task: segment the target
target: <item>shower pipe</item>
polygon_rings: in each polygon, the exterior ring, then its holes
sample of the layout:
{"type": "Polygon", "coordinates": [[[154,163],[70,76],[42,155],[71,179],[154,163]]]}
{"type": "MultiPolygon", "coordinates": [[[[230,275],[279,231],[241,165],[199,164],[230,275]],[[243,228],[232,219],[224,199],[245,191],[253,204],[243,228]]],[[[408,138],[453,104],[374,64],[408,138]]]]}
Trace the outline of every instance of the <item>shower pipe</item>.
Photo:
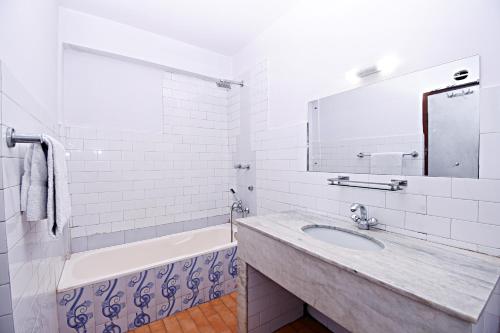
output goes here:
{"type": "Polygon", "coordinates": [[[78,51],[112,58],[132,63],[160,69],[169,72],[173,73],[192,77],[207,81],[213,82],[219,87],[227,89],[231,89],[231,85],[236,85],[243,87],[245,82],[239,81],[217,78],[206,75],[184,70],[171,67],[167,66],[157,63],[145,60],[105,51],[87,47],[70,43],[63,43],[64,49],[70,49],[78,51]]]}

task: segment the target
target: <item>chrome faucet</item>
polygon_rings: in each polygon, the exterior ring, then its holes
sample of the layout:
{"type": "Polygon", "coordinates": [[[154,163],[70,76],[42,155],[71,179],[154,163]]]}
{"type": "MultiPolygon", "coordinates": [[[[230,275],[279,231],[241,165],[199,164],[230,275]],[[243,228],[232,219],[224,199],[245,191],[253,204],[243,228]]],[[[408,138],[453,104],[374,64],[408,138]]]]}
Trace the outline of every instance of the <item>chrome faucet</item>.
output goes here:
{"type": "Polygon", "coordinates": [[[249,208],[247,207],[243,207],[243,203],[241,199],[238,198],[235,191],[231,187],[230,192],[232,193],[235,200],[232,204],[231,207],[230,212],[231,242],[235,241],[234,240],[233,225],[233,212],[241,213],[242,217],[243,217],[247,216],[250,212],[249,208]]]}
{"type": "Polygon", "coordinates": [[[372,217],[373,218],[368,218],[367,210],[365,206],[359,203],[353,203],[350,208],[351,212],[355,212],[359,209],[361,216],[354,214],[350,218],[358,225],[356,226],[360,229],[367,230],[371,229],[369,228],[378,224],[378,220],[376,218],[372,217]]]}

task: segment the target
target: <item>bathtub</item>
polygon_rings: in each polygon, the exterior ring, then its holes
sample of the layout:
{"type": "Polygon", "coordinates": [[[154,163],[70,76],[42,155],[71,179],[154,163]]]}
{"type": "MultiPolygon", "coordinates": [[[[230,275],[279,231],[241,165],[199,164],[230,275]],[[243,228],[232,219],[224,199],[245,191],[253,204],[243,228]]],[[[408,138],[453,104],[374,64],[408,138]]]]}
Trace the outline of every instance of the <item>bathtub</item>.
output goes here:
{"type": "Polygon", "coordinates": [[[73,254],[66,262],[57,289],[59,332],[124,332],[141,326],[174,313],[219,297],[236,289],[237,264],[236,260],[237,242],[230,242],[230,226],[226,224],[127,244],[73,254]]]}

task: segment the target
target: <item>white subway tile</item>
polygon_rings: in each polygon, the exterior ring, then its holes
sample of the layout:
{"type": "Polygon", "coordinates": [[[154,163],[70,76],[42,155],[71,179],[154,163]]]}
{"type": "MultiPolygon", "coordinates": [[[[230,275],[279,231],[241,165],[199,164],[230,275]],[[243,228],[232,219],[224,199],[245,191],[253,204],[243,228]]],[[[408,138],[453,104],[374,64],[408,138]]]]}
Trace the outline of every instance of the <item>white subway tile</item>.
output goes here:
{"type": "Polygon", "coordinates": [[[406,212],[405,226],[407,229],[443,237],[450,237],[450,228],[451,220],[450,218],[446,218],[428,215],[406,212]]]}
{"type": "Polygon", "coordinates": [[[487,246],[495,248],[500,248],[500,226],[473,222],[461,220],[453,219],[451,227],[451,238],[463,241],[470,242],[475,244],[487,246]]]}
{"type": "Polygon", "coordinates": [[[478,216],[478,202],[470,200],[456,199],[440,197],[427,196],[427,213],[431,215],[461,219],[471,221],[476,221],[478,216]]]}
{"type": "Polygon", "coordinates": [[[417,194],[435,196],[451,197],[451,178],[437,177],[408,176],[404,177],[404,178],[408,181],[408,186],[404,189],[404,193],[417,194]]]}
{"type": "Polygon", "coordinates": [[[479,201],[479,216],[478,221],[484,223],[500,225],[500,203],[490,202],[479,201]]]}
{"type": "Polygon", "coordinates": [[[478,200],[487,201],[500,202],[500,180],[480,179],[456,178],[452,178],[452,196],[455,198],[478,200]]]}
{"type": "Polygon", "coordinates": [[[426,196],[420,195],[409,194],[399,193],[386,193],[386,208],[392,209],[412,212],[424,214],[426,213],[426,196]]]}
{"type": "Polygon", "coordinates": [[[500,179],[500,158],[499,154],[495,153],[500,145],[500,133],[486,133],[480,135],[479,172],[479,178],[500,179]]]}

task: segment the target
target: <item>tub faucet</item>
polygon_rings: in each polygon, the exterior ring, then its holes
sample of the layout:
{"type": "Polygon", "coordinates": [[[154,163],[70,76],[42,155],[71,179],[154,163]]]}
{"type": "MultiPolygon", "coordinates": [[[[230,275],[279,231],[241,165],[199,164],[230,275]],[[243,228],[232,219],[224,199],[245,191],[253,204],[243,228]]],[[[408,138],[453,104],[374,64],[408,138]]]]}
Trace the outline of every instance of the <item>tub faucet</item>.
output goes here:
{"type": "Polygon", "coordinates": [[[235,241],[234,240],[233,225],[233,214],[234,212],[239,213],[244,217],[250,213],[250,211],[248,207],[243,207],[243,203],[241,199],[239,199],[234,189],[231,188],[230,191],[232,193],[235,200],[232,204],[231,206],[230,213],[230,217],[231,237],[231,242],[235,241]]]}
{"type": "Polygon", "coordinates": [[[361,216],[354,214],[350,217],[356,224],[359,229],[367,230],[371,229],[369,228],[378,224],[378,220],[376,218],[372,217],[373,218],[368,218],[367,210],[365,206],[359,203],[353,203],[350,208],[351,212],[355,212],[359,209],[361,216]]]}

